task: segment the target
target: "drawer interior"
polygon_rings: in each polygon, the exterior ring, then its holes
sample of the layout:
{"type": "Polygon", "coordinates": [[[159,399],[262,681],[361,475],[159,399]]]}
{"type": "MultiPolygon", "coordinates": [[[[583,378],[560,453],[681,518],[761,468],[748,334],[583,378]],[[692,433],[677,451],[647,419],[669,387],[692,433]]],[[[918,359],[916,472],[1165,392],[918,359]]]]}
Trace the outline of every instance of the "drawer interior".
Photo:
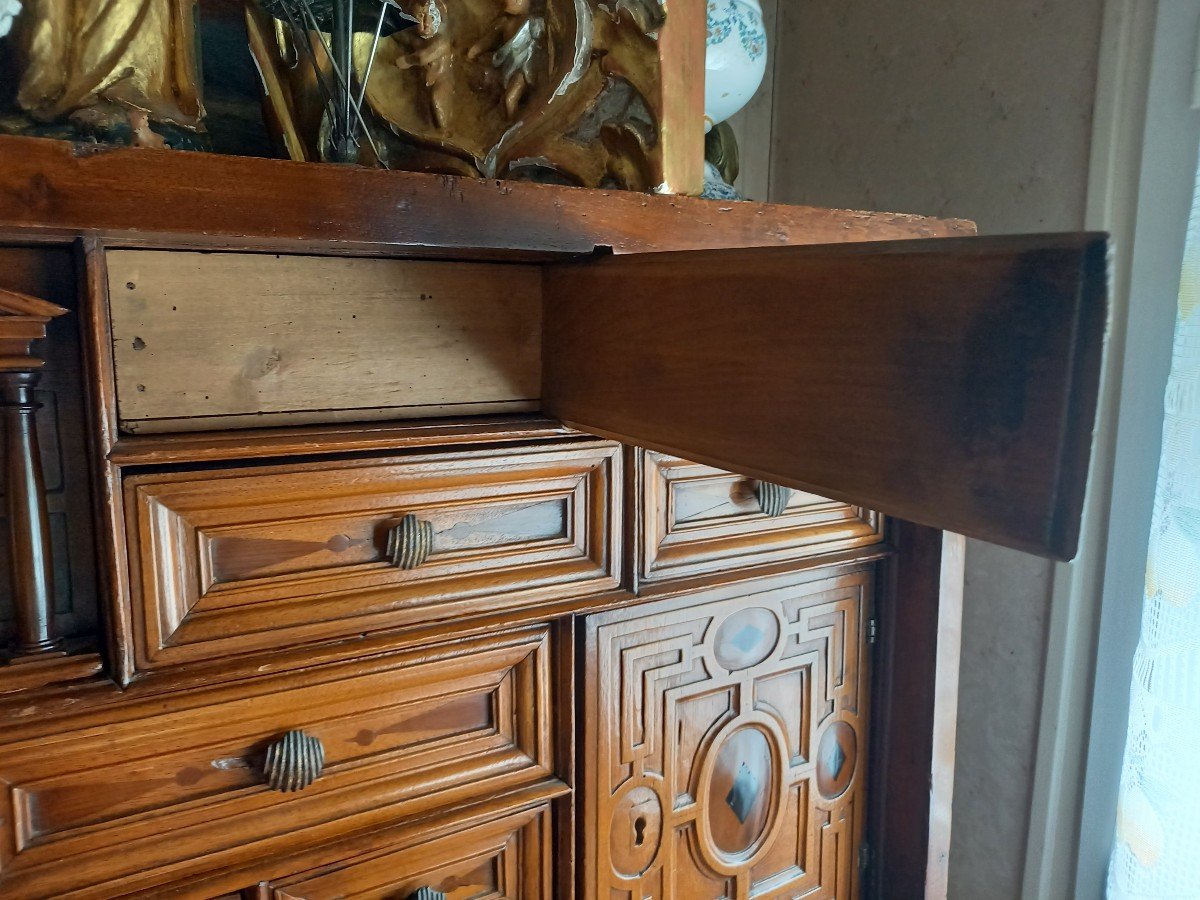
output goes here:
{"type": "Polygon", "coordinates": [[[119,422],[127,432],[144,433],[531,411],[540,406],[542,289],[540,267],[526,264],[151,250],[112,249],[106,253],[119,422]]]}

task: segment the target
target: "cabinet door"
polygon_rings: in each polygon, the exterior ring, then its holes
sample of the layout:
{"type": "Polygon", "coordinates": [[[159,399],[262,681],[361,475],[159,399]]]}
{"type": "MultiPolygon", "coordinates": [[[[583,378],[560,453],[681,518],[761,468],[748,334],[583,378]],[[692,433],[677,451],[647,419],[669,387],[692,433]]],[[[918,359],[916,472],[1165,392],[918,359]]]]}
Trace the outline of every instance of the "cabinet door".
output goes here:
{"type": "Polygon", "coordinates": [[[647,254],[550,265],[545,276],[543,407],[579,429],[929,525],[1044,555],[1068,559],[1075,553],[1096,403],[1106,309],[1107,241],[1096,235],[973,238],[647,254]]]}
{"type": "Polygon", "coordinates": [[[853,569],[730,586],[589,617],[586,629],[584,770],[585,897],[609,900],[704,900],[812,896],[850,898],[858,895],[858,850],[864,834],[869,683],[865,633],[874,580],[869,570],[853,569]]]}

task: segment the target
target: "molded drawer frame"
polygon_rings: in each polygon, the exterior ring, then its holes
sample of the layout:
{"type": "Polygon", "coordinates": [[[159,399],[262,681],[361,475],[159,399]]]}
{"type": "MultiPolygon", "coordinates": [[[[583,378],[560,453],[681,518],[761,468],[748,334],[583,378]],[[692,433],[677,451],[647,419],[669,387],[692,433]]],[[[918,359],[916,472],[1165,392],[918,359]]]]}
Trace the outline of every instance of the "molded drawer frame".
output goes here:
{"type": "Polygon", "coordinates": [[[513,448],[128,476],[125,481],[133,650],[136,670],[143,671],[385,629],[495,613],[617,588],[621,569],[622,453],[616,443],[575,441],[513,448]],[[401,569],[387,558],[388,532],[410,513],[434,526],[432,554],[415,569],[401,569]],[[509,529],[498,537],[487,529],[509,529]]]}
{"type": "Polygon", "coordinates": [[[884,540],[884,518],[871,510],[801,491],[794,491],[783,514],[773,518],[763,513],[755,496],[756,480],[654,451],[635,449],[635,476],[641,496],[637,546],[638,579],[647,584],[765,564],[789,562],[879,544],[884,540]],[[706,499],[710,501],[698,509],[691,508],[706,499]]]}
{"type": "Polygon", "coordinates": [[[0,774],[7,811],[0,822],[0,895],[111,896],[238,867],[313,850],[347,835],[382,828],[401,819],[555,779],[551,636],[544,626],[424,647],[418,650],[280,675],[265,675],[243,683],[125,703],[104,712],[58,721],[54,731],[0,746],[0,774]],[[261,768],[266,745],[294,728],[316,737],[324,744],[325,770],[315,782],[294,794],[268,789],[261,768]]]}

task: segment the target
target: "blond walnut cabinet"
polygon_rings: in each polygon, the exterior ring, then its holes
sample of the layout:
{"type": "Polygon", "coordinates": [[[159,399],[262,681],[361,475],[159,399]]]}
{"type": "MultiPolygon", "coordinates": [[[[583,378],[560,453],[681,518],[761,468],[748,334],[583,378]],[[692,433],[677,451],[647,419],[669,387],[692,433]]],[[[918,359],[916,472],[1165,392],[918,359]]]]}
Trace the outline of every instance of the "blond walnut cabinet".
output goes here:
{"type": "Polygon", "coordinates": [[[169,152],[89,150],[46,141],[0,137],[0,410],[3,416],[5,585],[0,610],[0,897],[626,899],[923,897],[946,870],[955,699],[954,618],[960,599],[962,533],[1067,558],[1077,537],[1104,317],[1104,240],[1095,234],[976,240],[970,223],[894,215],[735,204],[169,152]]]}

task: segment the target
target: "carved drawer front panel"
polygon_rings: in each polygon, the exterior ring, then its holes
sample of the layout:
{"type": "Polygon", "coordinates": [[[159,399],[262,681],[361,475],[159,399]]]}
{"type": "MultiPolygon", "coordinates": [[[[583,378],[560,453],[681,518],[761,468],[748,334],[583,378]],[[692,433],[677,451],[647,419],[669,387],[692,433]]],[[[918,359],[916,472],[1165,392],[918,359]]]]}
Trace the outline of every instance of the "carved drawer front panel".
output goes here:
{"type": "Polygon", "coordinates": [[[723,588],[589,618],[586,630],[585,896],[615,900],[781,897],[857,897],[857,853],[865,824],[868,675],[863,640],[874,580],[868,571],[853,570],[837,575],[809,575],[723,588]]]}
{"type": "Polygon", "coordinates": [[[641,451],[641,489],[644,500],[640,532],[640,577],[647,582],[819,555],[879,543],[883,537],[883,519],[877,513],[805,492],[777,488],[755,480],[653,451],[641,451]]]}
{"type": "Polygon", "coordinates": [[[455,900],[552,900],[553,853],[550,804],[544,803],[530,808],[509,811],[481,823],[466,815],[450,815],[439,822],[432,836],[411,837],[386,848],[305,874],[272,883],[264,894],[272,900],[406,900],[425,888],[455,900]]]}
{"type": "Polygon", "coordinates": [[[347,835],[376,830],[445,805],[474,801],[552,777],[549,638],[541,628],[427,647],[422,650],[291,674],[259,677],[251,683],[129,702],[104,715],[93,713],[52,732],[0,746],[0,774],[6,796],[0,823],[0,896],[115,896],[263,860],[312,850],[347,835]],[[305,787],[297,772],[318,772],[305,787]],[[284,737],[302,731],[299,741],[284,737]]]}
{"type": "Polygon", "coordinates": [[[620,452],[615,444],[590,442],[501,450],[132,477],[126,481],[127,508],[133,511],[130,527],[137,664],[144,669],[382,628],[500,610],[608,589],[618,584],[620,452]]]}

